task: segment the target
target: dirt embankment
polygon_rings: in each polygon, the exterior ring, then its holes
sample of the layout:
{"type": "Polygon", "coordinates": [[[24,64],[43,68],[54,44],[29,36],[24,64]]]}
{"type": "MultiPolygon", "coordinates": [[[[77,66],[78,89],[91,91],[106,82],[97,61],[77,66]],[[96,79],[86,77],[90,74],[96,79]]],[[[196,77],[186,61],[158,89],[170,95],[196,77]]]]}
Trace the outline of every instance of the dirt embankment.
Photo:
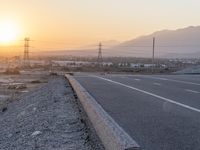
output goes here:
{"type": "Polygon", "coordinates": [[[16,100],[19,96],[29,92],[36,88],[43,85],[47,83],[50,76],[46,73],[48,72],[41,72],[37,74],[33,74],[32,72],[27,72],[17,75],[10,75],[0,74],[0,112],[4,111],[7,109],[7,105],[12,102],[16,100]]]}
{"type": "Polygon", "coordinates": [[[90,137],[89,130],[85,124],[81,116],[78,106],[75,101],[74,94],[71,89],[67,81],[62,77],[55,77],[52,79],[45,85],[31,92],[26,93],[22,95],[15,101],[9,104],[7,110],[0,113],[0,149],[5,150],[36,150],[34,149],[43,150],[86,150],[101,149],[97,143],[91,142],[90,137]]]}

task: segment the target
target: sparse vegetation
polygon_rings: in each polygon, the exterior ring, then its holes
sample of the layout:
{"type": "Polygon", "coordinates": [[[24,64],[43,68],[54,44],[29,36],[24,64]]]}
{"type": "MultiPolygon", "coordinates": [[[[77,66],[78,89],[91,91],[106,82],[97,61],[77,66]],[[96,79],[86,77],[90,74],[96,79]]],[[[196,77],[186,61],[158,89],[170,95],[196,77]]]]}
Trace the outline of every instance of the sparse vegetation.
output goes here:
{"type": "Polygon", "coordinates": [[[37,84],[42,82],[39,80],[34,80],[32,81],[31,82],[31,83],[36,84],[37,84]]]}
{"type": "Polygon", "coordinates": [[[20,74],[20,70],[17,68],[8,68],[7,70],[6,68],[5,74],[10,75],[19,75],[20,74]]]}

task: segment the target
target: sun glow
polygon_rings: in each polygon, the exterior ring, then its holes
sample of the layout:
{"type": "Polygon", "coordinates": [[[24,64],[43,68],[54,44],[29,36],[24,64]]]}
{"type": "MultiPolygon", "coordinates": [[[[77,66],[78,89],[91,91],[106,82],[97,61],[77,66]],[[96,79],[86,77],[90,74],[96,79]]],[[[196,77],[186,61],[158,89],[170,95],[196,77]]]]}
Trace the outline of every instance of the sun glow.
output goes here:
{"type": "Polygon", "coordinates": [[[18,30],[17,26],[14,22],[6,20],[2,21],[0,21],[0,44],[8,44],[14,42],[16,39],[18,34],[18,30]]]}

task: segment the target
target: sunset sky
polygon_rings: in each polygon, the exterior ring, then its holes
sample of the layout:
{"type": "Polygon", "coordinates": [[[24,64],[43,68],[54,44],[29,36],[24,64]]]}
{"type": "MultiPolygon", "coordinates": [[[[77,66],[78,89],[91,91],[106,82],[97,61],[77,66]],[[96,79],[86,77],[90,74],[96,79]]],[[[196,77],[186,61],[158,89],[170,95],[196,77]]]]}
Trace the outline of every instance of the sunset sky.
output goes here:
{"type": "MultiPolygon", "coordinates": [[[[13,27],[7,28],[9,29],[13,28],[11,32],[9,44],[14,43],[17,45],[27,36],[34,40],[32,44],[39,49],[42,48],[50,49],[61,48],[71,48],[77,46],[92,44],[97,43],[100,41],[114,40],[121,41],[132,39],[138,36],[151,33],[158,30],[167,29],[174,29],[181,28],[193,25],[194,26],[200,25],[200,8],[199,10],[200,0],[0,0],[0,26],[7,23],[13,27]],[[50,43],[44,41],[46,41],[53,41],[50,43]]],[[[0,45],[6,44],[5,43],[5,35],[2,37],[4,40],[1,40],[0,45]]]]}

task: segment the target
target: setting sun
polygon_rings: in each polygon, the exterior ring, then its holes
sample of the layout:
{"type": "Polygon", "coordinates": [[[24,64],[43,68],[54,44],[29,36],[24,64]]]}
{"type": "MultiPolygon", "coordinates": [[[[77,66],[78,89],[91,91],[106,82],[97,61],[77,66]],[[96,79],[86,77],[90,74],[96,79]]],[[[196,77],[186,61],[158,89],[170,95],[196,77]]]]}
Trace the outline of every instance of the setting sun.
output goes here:
{"type": "Polygon", "coordinates": [[[12,42],[15,40],[16,40],[18,32],[18,30],[17,26],[14,22],[10,21],[0,21],[0,43],[5,44],[12,42]]]}

